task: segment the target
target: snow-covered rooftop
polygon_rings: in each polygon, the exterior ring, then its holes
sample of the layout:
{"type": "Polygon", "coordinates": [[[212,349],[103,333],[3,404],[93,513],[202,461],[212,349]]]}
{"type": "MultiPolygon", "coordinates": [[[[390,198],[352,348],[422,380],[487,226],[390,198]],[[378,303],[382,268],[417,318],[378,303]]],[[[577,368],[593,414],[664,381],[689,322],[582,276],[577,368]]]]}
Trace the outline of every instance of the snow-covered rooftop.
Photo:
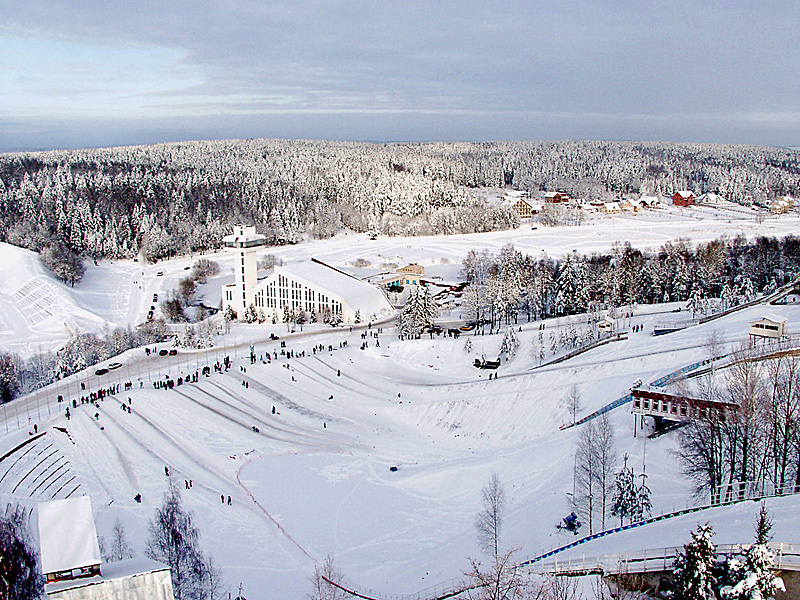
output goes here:
{"type": "Polygon", "coordinates": [[[42,503],[38,505],[38,520],[41,548],[42,571],[46,574],[101,564],[101,560],[91,502],[87,495],[73,498],[42,503]]]}
{"type": "Polygon", "coordinates": [[[387,315],[393,310],[389,302],[382,292],[375,287],[320,261],[314,260],[275,267],[275,273],[282,272],[297,278],[302,279],[311,284],[318,285],[343,298],[355,309],[359,310],[366,315],[387,315]]]}
{"type": "Polygon", "coordinates": [[[146,598],[156,600],[169,597],[163,595],[163,587],[171,587],[171,582],[157,580],[159,579],[170,580],[170,574],[169,567],[162,563],[143,557],[137,557],[107,564],[103,566],[101,576],[55,582],[46,585],[46,591],[48,595],[57,593],[76,588],[82,588],[100,584],[113,585],[115,591],[128,594],[117,597],[136,598],[146,598]],[[159,574],[163,576],[151,582],[149,586],[142,586],[139,582],[131,583],[130,579],[148,575],[149,574],[159,574]],[[146,590],[142,587],[151,588],[146,590]]]}

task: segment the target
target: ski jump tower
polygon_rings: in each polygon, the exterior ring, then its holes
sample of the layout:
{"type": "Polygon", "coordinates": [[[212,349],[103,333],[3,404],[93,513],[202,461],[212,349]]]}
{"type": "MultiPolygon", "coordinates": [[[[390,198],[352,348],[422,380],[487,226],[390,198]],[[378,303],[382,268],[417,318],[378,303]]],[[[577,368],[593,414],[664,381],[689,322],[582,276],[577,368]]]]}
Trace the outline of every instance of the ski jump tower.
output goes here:
{"type": "Polygon", "coordinates": [[[236,312],[238,319],[243,319],[246,310],[254,301],[254,292],[257,281],[257,250],[267,245],[266,236],[255,233],[255,226],[234,225],[233,234],[223,237],[223,243],[228,251],[237,255],[237,260],[234,268],[235,274],[235,284],[223,286],[223,311],[229,306],[236,312]]]}

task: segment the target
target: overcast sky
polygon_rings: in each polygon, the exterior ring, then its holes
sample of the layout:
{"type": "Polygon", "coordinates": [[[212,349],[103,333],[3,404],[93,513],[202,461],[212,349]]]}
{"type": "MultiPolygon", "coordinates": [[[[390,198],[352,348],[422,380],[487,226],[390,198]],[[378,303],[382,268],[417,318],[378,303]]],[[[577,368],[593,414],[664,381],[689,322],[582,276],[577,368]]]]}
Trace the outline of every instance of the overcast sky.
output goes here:
{"type": "Polygon", "coordinates": [[[0,0],[0,150],[88,147],[196,139],[271,137],[387,141],[408,140],[630,139],[800,145],[800,0],[784,1],[630,0],[427,1],[335,0],[273,2],[266,0],[102,0],[0,0]]]}

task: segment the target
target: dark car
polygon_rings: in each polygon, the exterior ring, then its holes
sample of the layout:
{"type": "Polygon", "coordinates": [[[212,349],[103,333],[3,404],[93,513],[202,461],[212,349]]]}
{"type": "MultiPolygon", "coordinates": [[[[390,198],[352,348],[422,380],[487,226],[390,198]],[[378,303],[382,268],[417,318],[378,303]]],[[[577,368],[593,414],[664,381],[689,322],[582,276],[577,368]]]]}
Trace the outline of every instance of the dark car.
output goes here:
{"type": "Polygon", "coordinates": [[[168,350],[164,349],[163,349],[159,351],[159,355],[161,356],[165,356],[168,354],[168,350]]]}
{"type": "Polygon", "coordinates": [[[170,349],[168,353],[171,356],[177,355],[177,349],[170,349]]]}
{"type": "Polygon", "coordinates": [[[273,340],[277,340],[280,338],[275,333],[271,333],[270,335],[270,339],[273,340]]]}
{"type": "Polygon", "coordinates": [[[100,376],[108,373],[110,371],[106,368],[100,368],[95,371],[95,375],[100,376]]]}

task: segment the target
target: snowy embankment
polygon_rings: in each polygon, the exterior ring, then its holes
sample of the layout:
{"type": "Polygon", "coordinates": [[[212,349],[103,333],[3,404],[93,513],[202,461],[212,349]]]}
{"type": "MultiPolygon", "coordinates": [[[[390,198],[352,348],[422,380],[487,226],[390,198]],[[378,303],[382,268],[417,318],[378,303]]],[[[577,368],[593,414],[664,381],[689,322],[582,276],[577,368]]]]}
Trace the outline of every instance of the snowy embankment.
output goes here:
{"type": "MultiPolygon", "coordinates": [[[[560,403],[572,383],[580,384],[586,414],[624,394],[636,378],[649,381],[706,356],[702,341],[716,329],[732,347],[743,339],[747,322],[765,311],[757,306],[705,325],[657,338],[642,332],[557,365],[540,367],[529,351],[540,325],[523,323],[518,355],[500,368],[497,381],[471,366],[472,355],[463,350],[468,337],[478,351],[497,352],[502,335],[397,341],[392,330],[380,336],[381,346],[359,351],[361,331],[323,329],[302,337],[284,336],[288,348],[307,356],[288,360],[280,356],[280,341],[256,345],[256,354],[279,353],[269,364],[250,364],[241,348],[231,370],[170,391],[157,391],[148,385],[92,405],[78,405],[69,421],[62,416],[39,420],[33,403],[30,414],[47,433],[26,458],[15,464],[0,486],[0,499],[30,502],[45,499],[37,485],[48,476],[47,465],[62,455],[81,492],[94,497],[100,534],[108,536],[115,517],[122,518],[137,549],[143,548],[147,523],[166,488],[165,464],[178,485],[191,478],[192,489],[182,489],[185,503],[196,513],[204,547],[214,555],[232,585],[242,581],[248,598],[300,597],[308,590],[307,577],[316,561],[331,552],[342,570],[358,584],[389,592],[410,593],[457,576],[467,567],[467,556],[480,556],[472,526],[481,486],[495,470],[508,491],[509,507],[502,538],[505,547],[520,547],[520,560],[576,539],[556,531],[555,525],[569,510],[567,493],[572,491],[572,453],[580,428],[558,430],[569,417],[560,403]],[[58,453],[36,468],[37,461],[56,449],[58,453]],[[118,407],[130,397],[131,415],[118,407]],[[143,495],[142,505],[132,501],[137,492],[143,495]]],[[[655,440],[632,437],[632,418],[625,406],[610,414],[620,454],[627,451],[637,468],[645,462],[656,514],[686,507],[693,500],[670,452],[676,445],[671,435],[655,440]]],[[[115,380],[149,381],[186,372],[222,357],[219,349],[170,357],[147,357],[131,353],[124,367],[103,377],[85,376],[91,390],[115,380]]],[[[800,317],[798,307],[768,307],[795,323],[800,317]]],[[[663,316],[647,311],[630,323],[646,325],[663,316]]],[[[750,540],[751,522],[742,516],[741,541],[750,540]]],[[[22,438],[12,422],[4,447],[22,438]]],[[[783,533],[779,522],[775,539],[792,538],[794,530],[783,533]]],[[[53,390],[41,395],[41,402],[53,406],[53,390]]],[[[549,320],[545,330],[559,327],[557,320],[549,320]]],[[[79,393],[73,383],[68,397],[79,393]]]]}

